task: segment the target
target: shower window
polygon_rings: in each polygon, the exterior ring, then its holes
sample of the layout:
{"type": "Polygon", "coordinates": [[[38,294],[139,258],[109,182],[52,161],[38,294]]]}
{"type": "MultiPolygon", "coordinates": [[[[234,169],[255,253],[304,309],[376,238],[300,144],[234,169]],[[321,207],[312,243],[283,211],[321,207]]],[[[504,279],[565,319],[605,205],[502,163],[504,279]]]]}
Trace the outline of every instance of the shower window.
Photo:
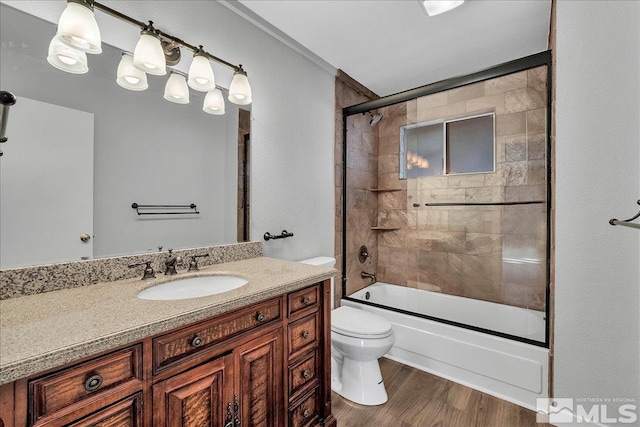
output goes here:
{"type": "Polygon", "coordinates": [[[495,117],[493,113],[472,116],[404,126],[400,128],[400,179],[435,176],[491,172],[495,172],[495,117]]]}

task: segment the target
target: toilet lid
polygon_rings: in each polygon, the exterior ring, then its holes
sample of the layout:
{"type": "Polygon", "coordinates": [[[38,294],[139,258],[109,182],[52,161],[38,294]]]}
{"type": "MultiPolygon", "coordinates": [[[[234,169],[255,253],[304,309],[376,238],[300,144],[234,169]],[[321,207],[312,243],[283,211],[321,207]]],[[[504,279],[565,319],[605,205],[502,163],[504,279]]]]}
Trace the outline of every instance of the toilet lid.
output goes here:
{"type": "Polygon", "coordinates": [[[355,337],[360,337],[383,338],[391,333],[392,327],[390,322],[379,316],[366,311],[346,306],[341,306],[331,312],[331,329],[335,332],[344,335],[355,337]]]}

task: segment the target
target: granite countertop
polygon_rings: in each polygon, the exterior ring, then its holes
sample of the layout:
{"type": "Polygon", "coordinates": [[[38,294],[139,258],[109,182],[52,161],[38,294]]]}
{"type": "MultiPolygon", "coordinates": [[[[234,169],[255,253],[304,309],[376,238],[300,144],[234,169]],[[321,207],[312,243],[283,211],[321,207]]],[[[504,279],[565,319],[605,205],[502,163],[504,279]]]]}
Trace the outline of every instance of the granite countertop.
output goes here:
{"type": "Polygon", "coordinates": [[[176,276],[159,275],[153,280],[130,279],[22,297],[0,301],[0,385],[104,351],[253,303],[305,287],[333,276],[338,272],[334,269],[263,257],[208,266],[195,273],[188,273],[183,270],[176,276]],[[136,294],[143,289],[172,280],[214,274],[228,274],[245,278],[248,282],[245,286],[217,295],[183,300],[165,301],[150,301],[136,298],[136,294]]]}

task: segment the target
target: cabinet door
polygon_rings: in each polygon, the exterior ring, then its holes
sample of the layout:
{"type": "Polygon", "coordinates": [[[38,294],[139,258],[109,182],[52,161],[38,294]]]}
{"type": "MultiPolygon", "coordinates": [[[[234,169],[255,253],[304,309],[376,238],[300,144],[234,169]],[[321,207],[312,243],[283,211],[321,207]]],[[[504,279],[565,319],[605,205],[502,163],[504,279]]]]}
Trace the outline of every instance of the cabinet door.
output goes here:
{"type": "Polygon", "coordinates": [[[233,382],[233,355],[228,355],[194,368],[163,381],[153,386],[153,407],[154,427],[198,427],[221,426],[226,425],[232,416],[233,382]]]}
{"type": "Polygon", "coordinates": [[[142,394],[138,393],[135,395],[127,398],[120,402],[99,411],[78,422],[71,424],[70,427],[142,427],[142,394]]]}
{"type": "Polygon", "coordinates": [[[282,330],[278,329],[238,347],[234,352],[238,369],[236,381],[236,388],[239,394],[239,413],[241,425],[245,427],[279,427],[284,425],[283,408],[284,395],[283,380],[283,361],[282,330]]]}

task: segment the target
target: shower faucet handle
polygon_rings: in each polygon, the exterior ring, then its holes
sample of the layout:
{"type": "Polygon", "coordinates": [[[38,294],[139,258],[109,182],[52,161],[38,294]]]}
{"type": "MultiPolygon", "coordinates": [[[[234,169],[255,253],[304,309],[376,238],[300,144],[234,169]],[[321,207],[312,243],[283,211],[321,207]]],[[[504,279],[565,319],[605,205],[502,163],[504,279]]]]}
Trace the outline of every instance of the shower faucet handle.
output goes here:
{"type": "Polygon", "coordinates": [[[368,258],[371,258],[372,254],[368,251],[367,247],[363,245],[359,249],[358,258],[360,262],[360,263],[364,263],[368,258]]]}

